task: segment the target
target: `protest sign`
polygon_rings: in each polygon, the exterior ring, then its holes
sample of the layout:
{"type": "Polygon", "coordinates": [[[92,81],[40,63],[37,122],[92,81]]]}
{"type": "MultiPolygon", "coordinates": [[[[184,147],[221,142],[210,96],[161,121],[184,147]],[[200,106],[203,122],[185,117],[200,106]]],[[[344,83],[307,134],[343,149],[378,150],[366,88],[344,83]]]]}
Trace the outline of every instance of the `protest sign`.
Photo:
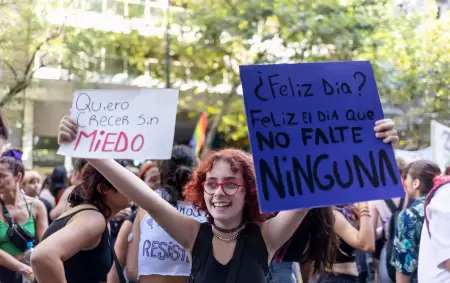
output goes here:
{"type": "Polygon", "coordinates": [[[427,147],[427,148],[414,151],[410,151],[397,149],[395,150],[395,154],[396,156],[404,159],[408,162],[411,162],[419,160],[426,160],[433,161],[432,151],[432,147],[427,147]]]}
{"type": "Polygon", "coordinates": [[[434,162],[436,162],[443,172],[450,164],[450,128],[438,122],[433,120],[431,123],[431,144],[433,159],[434,162]]]}
{"type": "Polygon", "coordinates": [[[92,158],[107,158],[140,160],[151,159],[170,159],[174,136],[178,98],[178,89],[152,89],[150,90],[80,90],[75,92],[71,112],[71,117],[78,125],[78,133],[76,138],[72,143],[59,146],[58,154],[75,157],[92,158]]]}
{"type": "Polygon", "coordinates": [[[321,63],[241,66],[240,71],[250,139],[257,177],[258,195],[261,211],[268,212],[301,208],[318,207],[403,196],[404,194],[392,147],[375,137],[374,127],[377,120],[384,119],[372,69],[369,62],[329,62],[321,63]]]}

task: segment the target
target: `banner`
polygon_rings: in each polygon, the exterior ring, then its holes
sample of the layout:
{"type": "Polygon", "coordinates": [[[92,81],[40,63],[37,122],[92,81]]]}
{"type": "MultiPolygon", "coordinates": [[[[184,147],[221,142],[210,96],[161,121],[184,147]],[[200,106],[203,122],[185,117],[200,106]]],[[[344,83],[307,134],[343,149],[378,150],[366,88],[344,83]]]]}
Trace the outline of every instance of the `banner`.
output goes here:
{"type": "Polygon", "coordinates": [[[450,164],[450,128],[436,121],[432,120],[431,123],[431,142],[432,154],[434,162],[436,162],[443,172],[450,164]]]}
{"type": "Polygon", "coordinates": [[[175,89],[153,89],[151,90],[83,90],[75,91],[71,112],[71,117],[78,125],[78,133],[76,138],[72,143],[61,145],[57,154],[75,157],[88,158],[107,158],[141,160],[150,159],[170,159],[173,144],[179,91],[175,89]]]}
{"type": "Polygon", "coordinates": [[[397,149],[395,151],[395,155],[404,159],[408,162],[412,162],[418,160],[426,160],[433,161],[433,156],[432,149],[433,148],[429,147],[424,149],[414,151],[410,151],[397,149]]]}
{"type": "Polygon", "coordinates": [[[339,62],[296,64],[240,66],[240,72],[249,132],[256,172],[260,207],[263,212],[270,212],[301,208],[320,207],[403,196],[404,194],[392,147],[375,137],[374,127],[377,120],[383,119],[382,109],[371,65],[367,60],[363,62],[339,62]]]}

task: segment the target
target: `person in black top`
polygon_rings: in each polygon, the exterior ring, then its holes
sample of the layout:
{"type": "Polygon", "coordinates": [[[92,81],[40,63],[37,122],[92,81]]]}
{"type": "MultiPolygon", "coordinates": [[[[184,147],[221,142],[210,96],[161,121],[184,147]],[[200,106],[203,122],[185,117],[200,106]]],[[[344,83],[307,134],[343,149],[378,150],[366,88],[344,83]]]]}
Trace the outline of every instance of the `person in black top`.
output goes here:
{"type": "Polygon", "coordinates": [[[75,187],[68,200],[72,207],[52,223],[44,234],[43,240],[36,248],[32,254],[31,262],[34,274],[39,283],[67,282],[68,283],[95,283],[104,282],[111,268],[113,261],[112,249],[109,243],[109,236],[107,228],[107,221],[121,210],[131,206],[131,201],[118,192],[111,183],[106,180],[93,166],[86,165],[82,173],[82,183],[75,187]]]}
{"type": "MultiPolygon", "coordinates": [[[[185,200],[191,203],[199,209],[206,211],[210,223],[201,223],[183,214],[153,191],[143,181],[111,159],[93,159],[88,161],[98,170],[119,190],[148,212],[157,223],[192,255],[192,266],[190,282],[199,283],[213,282],[218,283],[232,282],[239,283],[243,282],[266,283],[270,276],[268,266],[277,250],[290,238],[302,221],[308,210],[296,210],[282,211],[269,220],[259,212],[256,190],[256,181],[254,168],[251,156],[241,150],[233,149],[226,149],[212,154],[197,167],[184,191],[185,200]]],[[[66,115],[62,120],[60,126],[59,141],[65,143],[72,142],[77,135],[77,124],[66,115]]],[[[379,121],[375,130],[377,137],[389,140],[398,139],[392,120],[379,121]]]]}
{"type": "Polygon", "coordinates": [[[332,269],[339,246],[338,236],[334,230],[335,220],[332,207],[325,207],[321,208],[311,208],[300,225],[296,230],[292,238],[285,244],[281,247],[269,268],[275,281],[282,281],[283,276],[277,277],[279,272],[274,264],[285,263],[299,262],[301,267],[301,274],[303,282],[309,282],[309,278],[310,274],[317,274],[332,269]]]}

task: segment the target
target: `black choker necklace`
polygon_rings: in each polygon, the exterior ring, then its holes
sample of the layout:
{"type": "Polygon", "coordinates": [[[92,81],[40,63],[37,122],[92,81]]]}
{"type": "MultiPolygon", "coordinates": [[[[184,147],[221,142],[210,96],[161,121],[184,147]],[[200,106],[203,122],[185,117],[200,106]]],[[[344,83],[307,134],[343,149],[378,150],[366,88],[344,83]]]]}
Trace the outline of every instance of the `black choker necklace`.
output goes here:
{"type": "Polygon", "coordinates": [[[218,227],[213,223],[213,227],[218,231],[222,233],[233,233],[238,231],[244,226],[245,222],[242,222],[240,225],[234,228],[230,229],[226,229],[218,227]]]}

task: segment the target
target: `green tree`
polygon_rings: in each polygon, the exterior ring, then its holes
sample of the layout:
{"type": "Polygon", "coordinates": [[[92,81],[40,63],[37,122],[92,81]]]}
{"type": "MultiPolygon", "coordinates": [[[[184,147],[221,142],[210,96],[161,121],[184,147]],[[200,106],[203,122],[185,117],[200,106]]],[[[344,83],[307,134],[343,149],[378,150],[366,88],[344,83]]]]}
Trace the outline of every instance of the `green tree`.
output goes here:
{"type": "Polygon", "coordinates": [[[240,86],[240,82],[238,66],[244,64],[278,63],[283,62],[310,62],[340,60],[352,60],[365,45],[367,36],[377,29],[380,21],[373,19],[384,12],[384,1],[306,1],[296,2],[286,0],[270,1],[245,1],[223,0],[221,1],[193,1],[190,5],[192,26],[197,30],[198,40],[192,45],[186,47],[185,60],[191,62],[195,67],[195,78],[201,81],[206,81],[212,86],[230,85],[222,94],[199,92],[197,97],[188,97],[189,101],[195,101],[199,109],[207,109],[213,120],[208,130],[206,148],[210,147],[217,130],[225,134],[225,142],[231,144],[238,140],[247,138],[247,131],[242,100],[237,94],[240,86]]]}
{"type": "Polygon", "coordinates": [[[401,148],[413,144],[419,147],[427,146],[429,141],[429,127],[430,119],[438,119],[445,123],[450,109],[450,55],[448,51],[450,44],[450,21],[448,17],[437,18],[437,7],[435,1],[426,1],[425,6],[420,9],[406,12],[402,9],[391,4],[386,6],[386,12],[378,18],[383,24],[373,32],[359,58],[370,59],[373,64],[382,101],[389,105],[403,109],[406,114],[398,119],[406,120],[408,127],[400,144],[401,148]]]}
{"type": "Polygon", "coordinates": [[[5,86],[5,91],[1,94],[0,107],[5,105],[15,98],[20,93],[32,84],[34,73],[43,65],[35,66],[35,60],[38,53],[44,56],[50,46],[57,43],[57,40],[61,34],[64,28],[64,22],[57,26],[50,26],[42,20],[45,16],[48,6],[37,6],[32,2],[26,2],[18,0],[0,2],[0,62],[5,74],[3,80],[5,86]]]}

